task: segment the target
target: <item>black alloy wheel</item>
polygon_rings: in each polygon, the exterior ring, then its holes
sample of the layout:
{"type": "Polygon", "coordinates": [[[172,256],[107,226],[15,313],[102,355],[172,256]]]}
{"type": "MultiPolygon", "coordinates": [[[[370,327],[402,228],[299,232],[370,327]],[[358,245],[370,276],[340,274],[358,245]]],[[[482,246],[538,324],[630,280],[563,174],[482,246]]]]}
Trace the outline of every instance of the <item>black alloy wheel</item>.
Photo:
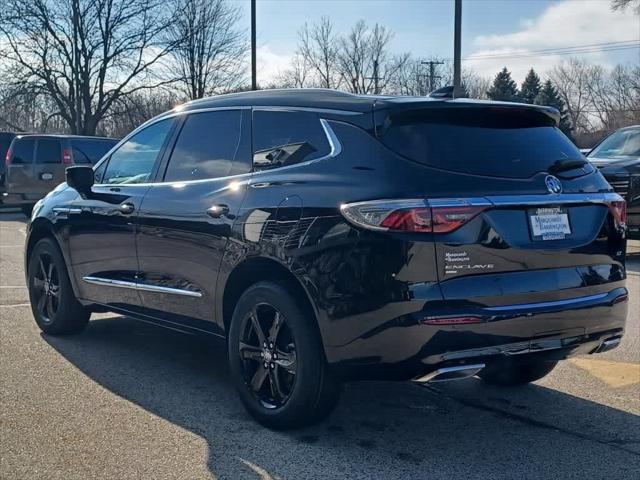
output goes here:
{"type": "Polygon", "coordinates": [[[28,287],[31,306],[34,317],[41,330],[51,335],[77,333],[85,328],[91,313],[79,303],[74,294],[67,272],[66,265],[55,241],[51,238],[43,238],[33,247],[28,264],[28,287]]]}
{"type": "Polygon", "coordinates": [[[32,277],[32,284],[37,311],[42,322],[48,324],[52,322],[55,317],[58,310],[60,289],[59,273],[55,264],[50,254],[44,252],[39,255],[37,268],[32,277]]]}
{"type": "Polygon", "coordinates": [[[278,408],[285,404],[290,396],[295,384],[297,370],[295,340],[283,314],[270,304],[260,303],[245,316],[241,329],[242,333],[239,348],[240,357],[243,361],[243,369],[245,382],[253,394],[265,408],[278,408]]]}
{"type": "Polygon", "coordinates": [[[228,338],[228,349],[231,377],[242,402],[249,413],[262,424],[273,429],[297,428],[315,423],[328,414],[336,404],[339,394],[339,385],[332,374],[326,360],[317,321],[313,312],[296,287],[288,282],[262,281],[251,286],[243,293],[237,303],[231,320],[228,338]]]}

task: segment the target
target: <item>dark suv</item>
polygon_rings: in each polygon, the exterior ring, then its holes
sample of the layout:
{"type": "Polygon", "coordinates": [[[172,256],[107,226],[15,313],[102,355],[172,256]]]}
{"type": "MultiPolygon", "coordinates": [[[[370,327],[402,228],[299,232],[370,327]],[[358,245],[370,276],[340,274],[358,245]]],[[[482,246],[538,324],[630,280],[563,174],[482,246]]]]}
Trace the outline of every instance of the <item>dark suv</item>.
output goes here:
{"type": "Polygon", "coordinates": [[[630,237],[640,239],[640,125],[635,125],[617,130],[608,136],[587,154],[589,161],[598,168],[616,192],[620,194],[627,201],[627,226],[630,237]]]}
{"type": "Polygon", "coordinates": [[[91,312],[111,311],[186,332],[204,332],[226,338],[232,378],[248,411],[263,424],[275,428],[296,427],[322,418],[336,402],[340,379],[383,379],[434,381],[477,375],[491,384],[512,385],[530,382],[546,376],[559,360],[578,353],[597,353],[617,346],[623,333],[628,305],[625,284],[625,202],[558,129],[556,110],[538,106],[445,99],[361,96],[326,90],[275,90],[228,95],[191,102],[147,122],[122,141],[94,170],[82,166],[67,168],[67,185],[62,185],[36,205],[26,245],[26,270],[33,313],[40,328],[48,334],[76,333],[85,328],[91,312]]]}

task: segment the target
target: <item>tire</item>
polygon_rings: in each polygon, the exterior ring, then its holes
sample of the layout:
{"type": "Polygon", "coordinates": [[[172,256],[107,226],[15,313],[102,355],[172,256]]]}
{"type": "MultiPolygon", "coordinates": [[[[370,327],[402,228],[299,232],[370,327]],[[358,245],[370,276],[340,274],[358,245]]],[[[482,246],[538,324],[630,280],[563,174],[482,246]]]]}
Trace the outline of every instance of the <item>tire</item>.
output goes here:
{"type": "Polygon", "coordinates": [[[79,333],[86,327],[91,313],[79,303],[74,294],[68,275],[64,260],[55,241],[50,238],[44,238],[35,245],[28,262],[28,290],[32,310],[36,323],[43,332],[52,335],[59,335],[79,333]]]}
{"type": "Polygon", "coordinates": [[[307,305],[290,294],[290,290],[272,282],[260,282],[248,288],[238,301],[232,318],[228,339],[228,353],[232,380],[247,411],[260,423],[266,427],[279,430],[303,427],[315,423],[329,414],[336,404],[339,394],[339,386],[329,371],[315,319],[307,305]],[[256,329],[256,321],[262,333],[263,343],[256,329]]]}
{"type": "Polygon", "coordinates": [[[507,359],[488,364],[485,368],[478,373],[478,376],[488,384],[503,386],[513,386],[522,385],[536,381],[544,377],[554,369],[558,362],[556,361],[545,361],[530,359],[507,358],[507,359]]]}
{"type": "Polygon", "coordinates": [[[22,212],[27,218],[31,218],[31,216],[33,209],[34,205],[23,205],[20,207],[22,212]]]}

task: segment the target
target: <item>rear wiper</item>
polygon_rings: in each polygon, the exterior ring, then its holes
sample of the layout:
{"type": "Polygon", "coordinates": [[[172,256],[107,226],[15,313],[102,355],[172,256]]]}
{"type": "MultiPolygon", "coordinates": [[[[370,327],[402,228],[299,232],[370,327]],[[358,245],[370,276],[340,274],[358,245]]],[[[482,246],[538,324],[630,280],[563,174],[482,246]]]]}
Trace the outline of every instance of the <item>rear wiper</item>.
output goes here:
{"type": "Polygon", "coordinates": [[[576,169],[582,167],[588,163],[588,161],[584,159],[562,159],[554,162],[548,169],[549,173],[557,173],[570,170],[576,169]]]}

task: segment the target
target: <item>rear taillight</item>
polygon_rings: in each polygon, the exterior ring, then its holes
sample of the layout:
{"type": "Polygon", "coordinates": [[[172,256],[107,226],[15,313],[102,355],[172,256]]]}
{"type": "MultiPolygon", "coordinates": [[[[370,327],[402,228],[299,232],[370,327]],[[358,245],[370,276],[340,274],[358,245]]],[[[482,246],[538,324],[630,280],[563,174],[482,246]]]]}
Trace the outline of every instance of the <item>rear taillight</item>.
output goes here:
{"type": "Polygon", "coordinates": [[[623,199],[618,201],[613,201],[609,203],[609,209],[614,219],[615,225],[625,225],[627,221],[627,208],[626,203],[623,199]]]}
{"type": "Polygon", "coordinates": [[[11,159],[12,153],[11,148],[9,148],[6,153],[5,159],[5,163],[8,167],[11,163],[11,159]]]}
{"type": "Polygon", "coordinates": [[[446,201],[438,200],[436,205],[430,205],[427,200],[416,199],[412,200],[380,200],[345,204],[341,206],[341,211],[347,220],[361,227],[373,230],[419,233],[449,233],[456,230],[486,209],[487,205],[471,205],[458,201],[453,201],[448,205],[446,201]]]}
{"type": "Polygon", "coordinates": [[[63,160],[63,164],[67,165],[71,165],[73,162],[71,149],[63,149],[62,156],[63,160]]]}

